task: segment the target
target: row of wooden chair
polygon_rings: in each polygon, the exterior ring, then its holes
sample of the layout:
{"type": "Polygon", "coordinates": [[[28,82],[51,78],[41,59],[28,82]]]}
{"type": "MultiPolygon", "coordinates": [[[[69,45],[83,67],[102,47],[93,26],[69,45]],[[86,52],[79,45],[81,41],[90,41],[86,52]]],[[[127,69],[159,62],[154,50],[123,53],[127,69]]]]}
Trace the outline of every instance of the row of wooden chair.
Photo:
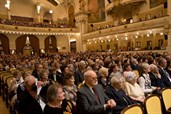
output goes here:
{"type": "Polygon", "coordinates": [[[134,104],[129,106],[122,110],[121,114],[171,114],[171,88],[166,88],[162,90],[161,95],[162,96],[157,95],[153,94],[155,95],[151,95],[147,97],[146,97],[144,105],[144,109],[141,105],[137,104],[134,104]]]}
{"type": "MultiPolygon", "coordinates": [[[[8,71],[0,71],[0,95],[2,95],[2,98],[5,103],[7,108],[9,108],[10,112],[10,114],[16,114],[13,112],[17,112],[14,110],[13,111],[14,107],[9,103],[11,103],[11,99],[9,97],[10,95],[9,90],[8,92],[11,82],[12,78],[13,80],[13,76],[12,72],[8,71]]],[[[28,69],[23,70],[30,73],[32,73],[32,70],[28,69]]]]}

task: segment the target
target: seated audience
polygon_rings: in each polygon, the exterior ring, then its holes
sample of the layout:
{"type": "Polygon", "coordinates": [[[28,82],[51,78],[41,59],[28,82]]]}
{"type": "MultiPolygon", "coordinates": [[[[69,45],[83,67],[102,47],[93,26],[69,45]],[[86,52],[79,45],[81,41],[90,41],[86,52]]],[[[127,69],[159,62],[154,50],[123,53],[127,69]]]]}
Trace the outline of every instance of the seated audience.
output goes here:
{"type": "Polygon", "coordinates": [[[149,64],[147,63],[142,63],[139,67],[140,73],[140,77],[138,78],[138,82],[140,86],[143,90],[145,94],[146,95],[150,94],[157,89],[157,87],[151,86],[151,80],[149,75],[150,69],[149,64]]]}
{"type": "Polygon", "coordinates": [[[76,93],[78,90],[77,86],[74,84],[75,80],[74,78],[74,74],[72,73],[66,73],[64,76],[64,83],[65,83],[63,88],[65,95],[66,100],[68,100],[72,102],[74,106],[76,106],[76,102],[77,94],[76,93]]]}
{"type": "Polygon", "coordinates": [[[126,94],[132,99],[136,101],[141,102],[143,103],[145,99],[145,96],[143,91],[141,87],[138,85],[136,76],[135,75],[133,72],[129,72],[125,74],[125,81],[126,79],[125,86],[126,87],[125,90],[126,94]]]}
{"type": "Polygon", "coordinates": [[[157,67],[155,64],[150,64],[150,71],[149,76],[150,74],[151,85],[157,87],[161,89],[165,87],[165,86],[162,79],[161,80],[161,76],[157,67]]]}
{"type": "Polygon", "coordinates": [[[126,107],[134,103],[136,103],[128,96],[127,96],[123,90],[125,87],[125,79],[123,77],[117,76],[115,76],[111,78],[111,85],[108,86],[105,91],[108,97],[112,99],[116,102],[116,107],[113,108],[112,113],[113,114],[120,114],[121,111],[126,107]]]}
{"type": "Polygon", "coordinates": [[[97,83],[97,77],[96,73],[92,70],[89,70],[84,73],[85,84],[81,87],[77,93],[77,104],[79,111],[80,109],[80,114],[108,114],[110,110],[116,106],[116,105],[115,101],[111,99],[108,98],[106,94],[105,94],[102,86],[98,84],[97,83]]]}
{"type": "Polygon", "coordinates": [[[72,103],[66,100],[65,97],[65,92],[64,94],[63,89],[61,85],[59,84],[53,84],[55,85],[50,85],[47,91],[47,103],[44,109],[44,114],[73,114],[73,107],[72,103]]]}
{"type": "Polygon", "coordinates": [[[115,76],[122,76],[122,75],[117,64],[112,64],[109,69],[111,72],[112,70],[111,74],[109,74],[110,79],[111,78],[115,76]]]}
{"type": "Polygon", "coordinates": [[[43,114],[43,111],[40,104],[39,105],[39,101],[40,101],[38,96],[37,94],[37,90],[36,81],[35,77],[30,75],[31,76],[27,76],[25,80],[25,87],[26,89],[22,92],[22,96],[21,96],[18,106],[18,114],[43,114]]]}
{"type": "Polygon", "coordinates": [[[168,72],[167,72],[165,68],[166,68],[167,64],[167,62],[165,58],[160,58],[158,59],[158,63],[159,67],[158,65],[159,72],[161,76],[161,80],[162,79],[165,86],[166,87],[171,87],[171,77],[168,72]]]}
{"type": "Polygon", "coordinates": [[[98,83],[102,85],[104,89],[108,86],[106,85],[109,85],[110,81],[109,83],[108,70],[108,69],[104,67],[102,67],[99,69],[99,73],[100,77],[98,79],[98,83]]]}

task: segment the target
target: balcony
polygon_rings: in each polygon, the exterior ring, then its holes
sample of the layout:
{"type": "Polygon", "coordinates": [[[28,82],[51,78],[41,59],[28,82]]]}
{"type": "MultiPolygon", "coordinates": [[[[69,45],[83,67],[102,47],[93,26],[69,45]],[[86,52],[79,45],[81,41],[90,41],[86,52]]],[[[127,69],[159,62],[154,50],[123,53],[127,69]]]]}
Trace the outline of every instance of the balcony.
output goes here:
{"type": "Polygon", "coordinates": [[[109,14],[114,14],[120,11],[121,9],[126,8],[130,8],[141,5],[142,4],[146,2],[146,0],[114,0],[109,4],[107,5],[105,9],[108,13],[109,14]]]}
{"type": "Polygon", "coordinates": [[[163,17],[151,19],[137,22],[128,24],[121,25],[117,26],[109,27],[104,29],[100,29],[96,31],[90,32],[83,35],[83,38],[84,40],[89,39],[103,37],[108,36],[117,35],[121,37],[124,37],[124,34],[122,33],[127,33],[129,36],[129,34],[133,34],[135,35],[137,31],[141,31],[142,36],[143,34],[147,34],[147,31],[152,30],[153,30],[157,33],[158,32],[160,33],[161,32],[165,33],[164,32],[169,29],[169,16],[163,16],[163,17]]]}
{"type": "Polygon", "coordinates": [[[63,35],[79,33],[79,29],[75,27],[62,27],[58,28],[54,27],[47,26],[49,27],[32,26],[24,26],[12,24],[8,24],[0,23],[0,33],[4,33],[17,34],[23,34],[38,35],[63,35]]]}

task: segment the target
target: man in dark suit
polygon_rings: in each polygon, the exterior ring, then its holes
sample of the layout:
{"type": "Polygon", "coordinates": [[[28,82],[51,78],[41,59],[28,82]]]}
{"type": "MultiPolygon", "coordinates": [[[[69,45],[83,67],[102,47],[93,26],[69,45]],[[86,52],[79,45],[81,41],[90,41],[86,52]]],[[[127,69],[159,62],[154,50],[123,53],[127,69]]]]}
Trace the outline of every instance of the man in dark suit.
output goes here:
{"type": "Polygon", "coordinates": [[[108,98],[104,92],[102,86],[97,84],[97,77],[96,73],[92,70],[89,70],[84,73],[84,77],[85,83],[80,89],[77,93],[77,105],[79,110],[80,108],[80,113],[83,114],[108,114],[112,108],[116,106],[116,104],[114,100],[108,98]]]}
{"type": "Polygon", "coordinates": [[[165,87],[165,86],[162,79],[161,80],[161,76],[158,69],[156,65],[152,64],[150,64],[150,70],[149,74],[151,82],[151,86],[159,87],[161,89],[165,87]]]}
{"type": "Polygon", "coordinates": [[[34,77],[30,75],[31,76],[27,76],[25,80],[25,87],[26,89],[22,92],[20,96],[20,100],[18,106],[18,114],[43,114],[43,111],[40,104],[40,100],[37,94],[37,90],[36,81],[35,77],[34,77]]]}
{"type": "Polygon", "coordinates": [[[171,87],[171,77],[168,73],[165,68],[166,68],[167,64],[167,62],[165,58],[159,58],[158,61],[159,67],[158,65],[159,72],[161,76],[161,80],[162,79],[165,86],[166,87],[171,87]]]}
{"type": "Polygon", "coordinates": [[[85,61],[81,60],[79,63],[79,67],[78,65],[79,69],[75,72],[74,76],[75,74],[75,83],[77,86],[81,83],[82,83],[84,79],[83,74],[86,68],[86,64],[85,61]]]}
{"type": "Polygon", "coordinates": [[[36,65],[35,63],[35,68],[32,73],[32,75],[36,78],[38,79],[36,80],[40,80],[39,74],[43,69],[43,65],[39,63],[37,63],[36,65]]]}
{"type": "Polygon", "coordinates": [[[116,104],[116,108],[115,106],[113,110],[112,109],[112,114],[120,114],[120,113],[123,109],[129,105],[136,103],[137,102],[133,101],[130,97],[128,97],[122,89],[124,88],[124,83],[125,81],[123,77],[117,76],[115,76],[111,78],[111,85],[108,86],[105,91],[108,97],[115,100],[116,104]]]}

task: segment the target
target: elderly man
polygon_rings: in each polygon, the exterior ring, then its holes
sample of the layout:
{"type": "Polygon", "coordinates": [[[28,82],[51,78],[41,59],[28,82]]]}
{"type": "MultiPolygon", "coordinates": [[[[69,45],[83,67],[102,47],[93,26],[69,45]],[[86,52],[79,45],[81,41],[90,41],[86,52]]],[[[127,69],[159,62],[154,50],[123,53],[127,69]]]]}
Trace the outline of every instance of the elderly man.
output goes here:
{"type": "Polygon", "coordinates": [[[25,87],[26,89],[20,94],[22,94],[18,105],[19,105],[18,108],[19,114],[43,114],[42,108],[41,107],[39,103],[39,101],[40,101],[38,97],[37,92],[36,80],[34,76],[29,75],[29,77],[28,75],[25,79],[25,87]]]}
{"type": "Polygon", "coordinates": [[[105,91],[109,98],[114,99],[116,103],[116,107],[114,108],[112,113],[115,114],[120,114],[120,113],[123,109],[129,105],[134,104],[132,103],[137,103],[131,99],[131,98],[127,96],[123,90],[125,86],[125,84],[124,86],[125,82],[124,78],[119,76],[114,76],[116,77],[112,77],[111,80],[111,85],[107,87],[105,91]]]}
{"type": "Polygon", "coordinates": [[[77,94],[77,105],[80,110],[80,113],[83,114],[108,114],[112,108],[116,106],[116,104],[114,100],[108,98],[105,93],[104,94],[103,87],[101,85],[97,84],[97,77],[96,73],[92,70],[89,70],[85,72],[84,75],[85,84],[81,87],[77,94]]]}
{"type": "Polygon", "coordinates": [[[161,76],[159,72],[158,67],[154,64],[150,64],[150,73],[149,74],[151,82],[151,85],[157,87],[161,88],[161,89],[165,87],[165,86],[162,79],[161,80],[161,76]]]}
{"type": "Polygon", "coordinates": [[[83,74],[86,69],[86,62],[82,60],[79,62],[79,67],[78,65],[79,69],[75,72],[75,84],[78,85],[83,82],[84,79],[83,74]]]}
{"type": "Polygon", "coordinates": [[[162,79],[165,86],[166,87],[171,87],[171,77],[168,72],[167,72],[165,68],[166,68],[167,64],[167,62],[165,58],[160,58],[158,59],[158,63],[159,67],[158,65],[159,72],[161,76],[161,80],[162,79]]]}

